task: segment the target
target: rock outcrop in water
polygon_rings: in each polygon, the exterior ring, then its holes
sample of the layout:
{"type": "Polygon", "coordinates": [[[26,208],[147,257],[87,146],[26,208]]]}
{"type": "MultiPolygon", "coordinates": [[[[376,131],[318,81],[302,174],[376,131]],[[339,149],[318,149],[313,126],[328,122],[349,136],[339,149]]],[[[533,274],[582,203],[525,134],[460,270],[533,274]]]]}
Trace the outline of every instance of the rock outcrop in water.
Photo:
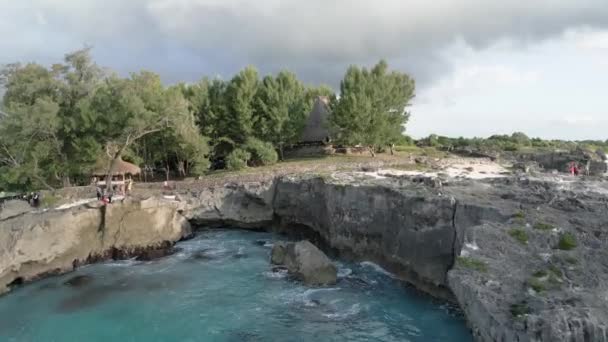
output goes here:
{"type": "Polygon", "coordinates": [[[43,212],[31,212],[0,221],[0,293],[7,291],[10,285],[32,280],[46,274],[64,273],[73,270],[76,266],[90,262],[110,258],[123,258],[140,255],[148,255],[147,251],[170,247],[172,243],[191,233],[189,223],[171,204],[152,198],[144,201],[128,200],[111,204],[105,210],[96,204],[63,210],[51,210],[43,212]]]}
{"type": "Polygon", "coordinates": [[[271,254],[271,263],[277,265],[281,265],[286,267],[288,271],[306,284],[315,286],[320,285],[328,285],[335,284],[337,280],[337,269],[328,257],[314,245],[308,241],[304,240],[299,242],[279,242],[274,244],[271,254]]]}

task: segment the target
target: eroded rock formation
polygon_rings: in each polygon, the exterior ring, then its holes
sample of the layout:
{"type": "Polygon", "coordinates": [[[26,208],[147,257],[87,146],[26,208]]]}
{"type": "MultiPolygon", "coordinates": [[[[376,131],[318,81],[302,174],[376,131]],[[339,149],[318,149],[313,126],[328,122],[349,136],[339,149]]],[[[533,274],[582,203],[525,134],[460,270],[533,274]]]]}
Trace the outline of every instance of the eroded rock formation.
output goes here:
{"type": "MultiPolygon", "coordinates": [[[[608,341],[608,231],[608,186],[605,182],[505,177],[501,179],[475,180],[444,179],[440,182],[421,182],[417,177],[399,176],[380,179],[349,174],[328,176],[288,176],[277,179],[274,183],[233,186],[212,190],[228,200],[229,205],[216,204],[199,206],[184,213],[197,221],[199,213],[205,213],[204,221],[227,220],[243,227],[256,227],[255,222],[273,222],[281,231],[313,230],[325,243],[343,256],[376,262],[419,288],[436,295],[455,298],[463,309],[478,341],[608,341]],[[560,241],[571,235],[575,246],[560,246],[560,241]]],[[[204,203],[194,198],[193,203],[204,203]]]]}
{"type": "Polygon", "coordinates": [[[0,286],[20,279],[29,280],[45,272],[70,270],[78,263],[106,255],[113,250],[135,250],[177,240],[184,235],[184,221],[179,212],[196,225],[230,225],[245,228],[274,228],[284,232],[313,234],[323,243],[345,257],[376,262],[405,280],[430,293],[459,301],[477,341],[608,341],[608,186],[605,182],[564,179],[507,177],[499,179],[475,180],[448,178],[421,181],[419,176],[370,176],[363,173],[338,173],[322,176],[284,176],[271,181],[244,183],[198,189],[183,189],[177,196],[178,201],[115,205],[107,212],[105,233],[99,233],[100,209],[83,207],[67,211],[53,211],[34,219],[30,213],[0,223],[0,286]]]}
{"type": "Polygon", "coordinates": [[[140,255],[151,249],[166,248],[190,233],[190,224],[171,204],[152,198],[144,201],[129,200],[123,203],[117,202],[107,206],[106,210],[97,205],[82,206],[65,210],[51,210],[43,212],[31,212],[0,221],[0,293],[7,291],[10,285],[32,280],[45,274],[52,274],[68,272],[81,264],[114,257],[121,258],[140,255]]]}

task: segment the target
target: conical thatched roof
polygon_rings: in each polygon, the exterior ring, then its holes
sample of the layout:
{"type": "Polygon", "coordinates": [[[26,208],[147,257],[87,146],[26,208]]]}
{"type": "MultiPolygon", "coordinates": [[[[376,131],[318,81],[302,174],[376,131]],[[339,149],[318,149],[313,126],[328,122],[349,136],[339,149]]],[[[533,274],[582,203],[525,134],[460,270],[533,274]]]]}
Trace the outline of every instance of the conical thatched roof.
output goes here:
{"type": "MultiPolygon", "coordinates": [[[[113,171],[113,176],[120,175],[124,175],[128,174],[135,175],[141,174],[141,168],[131,163],[118,159],[113,171]]],[[[106,168],[99,168],[93,172],[93,176],[106,176],[107,170],[106,168]]]]}
{"type": "Polygon", "coordinates": [[[329,98],[325,96],[319,96],[315,101],[313,108],[309,116],[304,130],[301,137],[301,142],[319,142],[323,141],[329,136],[329,132],[326,126],[326,121],[329,114],[329,98]]]}

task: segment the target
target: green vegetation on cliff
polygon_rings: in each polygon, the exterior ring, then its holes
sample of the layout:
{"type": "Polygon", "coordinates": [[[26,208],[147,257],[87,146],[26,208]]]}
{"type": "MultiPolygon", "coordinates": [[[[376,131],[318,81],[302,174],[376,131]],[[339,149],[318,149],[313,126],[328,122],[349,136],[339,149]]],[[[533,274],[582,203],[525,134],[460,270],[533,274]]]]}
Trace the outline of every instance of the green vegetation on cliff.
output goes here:
{"type": "Polygon", "coordinates": [[[581,141],[551,140],[546,140],[538,138],[531,138],[521,132],[516,132],[510,135],[494,135],[487,138],[463,138],[465,137],[454,138],[432,134],[425,138],[418,140],[417,144],[420,146],[427,146],[445,150],[466,149],[481,151],[508,152],[529,152],[543,150],[573,150],[578,148],[592,152],[600,150],[608,153],[608,140],[604,141],[587,140],[581,141]]]}
{"type": "Polygon", "coordinates": [[[487,272],[487,264],[484,262],[480,260],[470,257],[463,256],[459,256],[458,258],[457,256],[456,264],[462,267],[480,272],[487,272]]]}
{"type": "Polygon", "coordinates": [[[261,77],[255,67],[247,67],[228,80],[203,78],[195,84],[180,83],[172,86],[163,85],[158,75],[147,70],[122,77],[97,65],[92,58],[90,49],[86,48],[66,55],[63,63],[46,67],[35,63],[7,65],[0,73],[0,85],[6,88],[0,120],[0,190],[48,189],[88,183],[91,171],[102,169],[109,172],[121,157],[141,166],[149,173],[168,178],[170,173],[183,177],[200,175],[208,171],[210,167],[240,169],[250,166],[270,165],[283,158],[283,149],[298,142],[316,97],[326,96],[331,98],[329,120],[337,143],[368,145],[372,154],[392,144],[400,144],[407,140],[402,134],[409,115],[405,110],[414,94],[414,82],[407,74],[389,70],[383,60],[370,70],[353,66],[347,70],[341,89],[341,98],[335,97],[331,88],[306,86],[293,73],[286,71],[261,77]]]}

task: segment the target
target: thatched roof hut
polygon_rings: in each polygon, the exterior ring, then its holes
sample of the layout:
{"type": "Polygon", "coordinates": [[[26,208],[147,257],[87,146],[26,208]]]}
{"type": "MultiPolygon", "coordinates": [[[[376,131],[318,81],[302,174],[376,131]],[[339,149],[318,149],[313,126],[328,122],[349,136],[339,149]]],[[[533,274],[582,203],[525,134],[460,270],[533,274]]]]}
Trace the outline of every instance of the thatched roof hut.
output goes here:
{"type": "Polygon", "coordinates": [[[329,114],[329,98],[325,96],[318,96],[315,101],[311,112],[308,118],[300,140],[304,143],[322,142],[327,140],[329,137],[329,132],[326,125],[327,123],[327,118],[329,114]]]}
{"type": "MultiPolygon", "coordinates": [[[[116,161],[112,176],[127,175],[137,175],[141,174],[141,168],[138,166],[120,159],[116,161]]],[[[93,176],[100,176],[105,177],[107,172],[107,168],[99,168],[93,172],[93,176]]]]}

